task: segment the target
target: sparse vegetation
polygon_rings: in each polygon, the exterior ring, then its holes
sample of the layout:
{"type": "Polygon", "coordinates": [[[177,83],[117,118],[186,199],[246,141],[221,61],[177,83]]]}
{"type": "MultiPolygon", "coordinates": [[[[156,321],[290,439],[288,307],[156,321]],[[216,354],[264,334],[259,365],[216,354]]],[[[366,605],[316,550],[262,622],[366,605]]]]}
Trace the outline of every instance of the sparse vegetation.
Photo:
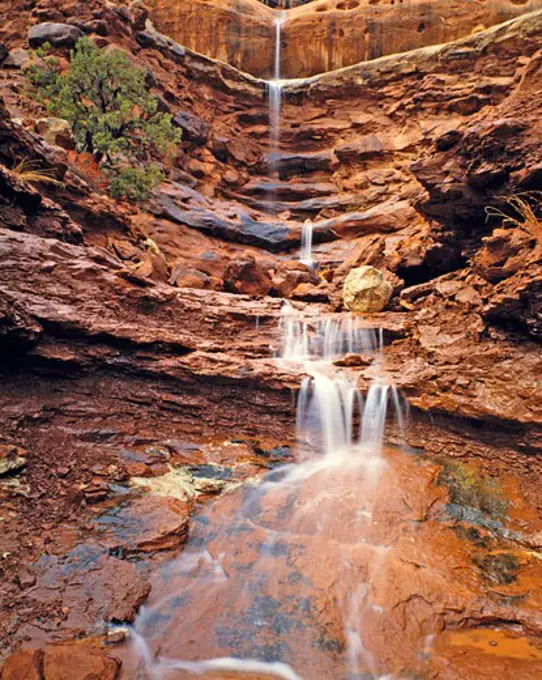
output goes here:
{"type": "Polygon", "coordinates": [[[111,195],[135,201],[145,201],[152,190],[162,179],[162,172],[153,159],[173,154],[180,139],[180,131],[173,126],[171,115],[159,111],[157,97],[149,92],[145,82],[146,74],[144,69],[133,66],[125,53],[119,50],[101,51],[88,37],[82,37],[71,53],[69,72],[61,73],[57,59],[47,54],[47,49],[37,50],[38,62],[27,69],[28,80],[50,113],[66,120],[70,123],[78,150],[91,153],[111,180],[111,195]]]}
{"type": "Polygon", "coordinates": [[[513,195],[504,199],[504,204],[502,208],[494,206],[487,206],[486,211],[487,219],[494,218],[499,219],[503,226],[517,227],[525,229],[537,240],[538,244],[542,244],[542,217],[539,216],[540,208],[540,197],[537,192],[525,192],[527,193],[513,195]]]}
{"type": "Polygon", "coordinates": [[[47,169],[40,169],[36,167],[35,163],[24,159],[11,169],[8,172],[18,181],[34,183],[45,183],[57,186],[63,186],[62,182],[53,176],[52,171],[47,169]]]}
{"type": "Polygon", "coordinates": [[[148,168],[126,167],[119,170],[115,176],[111,181],[110,188],[111,195],[116,198],[122,198],[137,202],[145,201],[154,187],[158,185],[163,179],[163,174],[157,166],[152,165],[148,168]]]}

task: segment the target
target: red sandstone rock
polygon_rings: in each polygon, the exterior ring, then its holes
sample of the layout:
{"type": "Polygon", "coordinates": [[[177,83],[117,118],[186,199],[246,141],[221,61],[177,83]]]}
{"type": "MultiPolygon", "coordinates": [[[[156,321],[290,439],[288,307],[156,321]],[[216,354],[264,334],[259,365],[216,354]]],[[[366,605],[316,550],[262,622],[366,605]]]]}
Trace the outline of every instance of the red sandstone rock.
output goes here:
{"type": "Polygon", "coordinates": [[[232,261],[225,271],[223,276],[225,289],[231,292],[256,296],[264,296],[268,294],[271,289],[273,284],[270,274],[251,256],[246,256],[232,261]]]}
{"type": "Polygon", "coordinates": [[[103,651],[82,645],[64,645],[59,647],[53,646],[49,647],[44,650],[43,668],[44,680],[65,680],[79,676],[84,680],[90,679],[103,680],[115,680],[118,676],[121,664],[117,658],[103,651]]]}
{"type": "Polygon", "coordinates": [[[384,147],[381,141],[375,134],[354,141],[343,144],[335,148],[335,153],[341,162],[354,162],[380,155],[384,152],[384,147]]]}
{"type": "MultiPolygon", "coordinates": [[[[251,257],[282,291],[310,273],[257,248],[284,249],[292,259],[299,242],[299,224],[309,212],[316,224],[316,255],[328,285],[324,290],[305,280],[296,294],[321,301],[339,287],[345,264],[371,264],[395,273],[406,282],[399,302],[409,310],[362,319],[369,328],[384,328],[387,371],[413,405],[409,441],[432,455],[476,456],[497,477],[505,466],[531,488],[527,495],[538,525],[539,472],[535,455],[542,450],[539,347],[526,339],[540,337],[540,270],[536,259],[523,259],[529,244],[517,228],[505,239],[498,230],[489,240],[483,209],[507,176],[513,190],[539,186],[540,55],[535,54],[541,35],[540,15],[439,48],[393,57],[284,89],[281,139],[286,182],[268,182],[265,161],[268,115],[262,85],[226,66],[198,56],[155,34],[133,36],[132,26],[143,32],[143,18],[92,0],[61,9],[89,27],[93,12],[102,12],[111,38],[152,70],[154,87],[167,93],[173,111],[188,111],[213,127],[213,151],[186,139],[182,167],[194,160],[202,173],[201,192],[169,184],[159,190],[172,203],[158,211],[160,219],[100,196],[99,175],[77,179],[78,165],[66,171],[67,158],[40,144],[32,134],[0,115],[0,163],[10,166],[26,155],[66,179],[62,190],[1,180],[0,285],[5,296],[0,315],[0,342],[10,370],[2,370],[2,429],[26,443],[29,461],[19,489],[2,487],[2,498],[14,508],[2,525],[2,595],[11,607],[9,616],[0,616],[2,644],[17,644],[27,638],[38,644],[92,633],[101,619],[131,619],[148,594],[148,581],[122,552],[136,553],[144,570],[153,552],[179,548],[184,540],[188,510],[152,496],[120,507],[109,497],[114,477],[95,470],[96,463],[117,463],[134,444],[162,439],[184,462],[201,463],[201,452],[182,448],[196,437],[293,437],[294,417],[291,394],[303,377],[298,369],[282,369],[269,356],[279,343],[277,327],[281,301],[200,290],[180,290],[150,279],[183,268],[175,283],[204,279],[209,289],[219,285],[228,262],[251,257]],[[387,152],[341,164],[329,150],[374,133],[387,152]],[[250,200],[263,199],[272,184],[287,216],[264,216],[250,200]],[[232,163],[242,182],[253,177],[234,197],[218,184],[232,163]],[[32,563],[32,575],[22,601],[16,575],[22,562],[32,563]],[[151,253],[138,248],[148,234],[163,254],[155,270],[151,253]],[[84,508],[82,488],[97,504],[84,508]],[[329,239],[332,228],[353,240],[329,239]],[[412,205],[420,205],[431,219],[422,219],[412,205]]],[[[383,627],[371,613],[366,640],[404,669],[421,631],[487,623],[487,618],[520,621],[526,636],[540,632],[536,581],[488,592],[466,542],[438,516],[444,503],[431,462],[423,474],[405,464],[404,485],[388,479],[389,503],[378,516],[406,516],[405,535],[394,546],[390,569],[372,572],[371,586],[395,613],[383,627]],[[504,592],[511,602],[496,603],[494,592],[504,592]],[[461,589],[449,577],[462,573],[461,589]]],[[[347,503],[333,517],[332,536],[314,537],[315,523],[306,520],[302,537],[290,542],[295,569],[322,589],[315,600],[318,617],[338,633],[330,644],[342,644],[343,625],[325,594],[333,583],[353,583],[332,568],[339,547],[348,544],[353,511],[347,503]]],[[[461,642],[461,658],[446,639],[433,662],[435,673],[462,673],[470,680],[487,663],[492,677],[531,673],[532,659],[498,662],[461,642]]],[[[20,94],[20,73],[8,71],[2,92],[12,112],[31,127],[33,110],[20,94]]],[[[13,2],[0,36],[12,49],[24,41],[29,11],[13,2]]],[[[310,677],[334,677],[333,659],[321,651],[319,636],[306,662],[310,677]]],[[[363,390],[371,379],[370,363],[356,357],[345,359],[363,390]]],[[[357,583],[369,572],[363,546],[348,548],[357,583]]],[[[269,533],[252,526],[257,541],[232,561],[247,566],[269,533]]],[[[526,531],[527,509],[521,505],[519,529],[532,549],[537,549],[536,531],[526,531]]],[[[330,312],[330,306],[295,303],[315,320],[330,312]]],[[[17,662],[30,674],[41,657],[28,653],[17,662]]],[[[166,465],[148,460],[144,472],[163,473],[166,465]]],[[[299,617],[300,630],[314,631],[313,622],[299,617]]],[[[352,16],[346,8],[313,13],[352,16]]],[[[67,655],[60,654],[50,668],[63,667],[67,655]]],[[[303,607],[293,607],[285,613],[302,616],[303,607]]],[[[59,12],[51,2],[39,12],[59,12]]],[[[288,565],[274,572],[281,580],[288,565]]],[[[96,669],[96,659],[81,664],[96,669]]]]}
{"type": "Polygon", "coordinates": [[[319,280],[318,276],[313,269],[298,261],[288,261],[284,262],[279,262],[275,270],[273,278],[273,291],[281,297],[289,297],[298,286],[303,283],[318,284],[319,280]]]}
{"type": "Polygon", "coordinates": [[[43,680],[42,668],[43,662],[43,651],[39,650],[25,650],[12,655],[8,658],[2,669],[2,680],[43,680]]]}
{"type": "Polygon", "coordinates": [[[150,552],[172,548],[181,544],[185,541],[188,525],[188,505],[173,498],[148,496],[136,500],[131,503],[109,511],[97,518],[97,528],[96,536],[100,544],[111,550],[119,550],[126,553],[143,552],[150,552]]]}
{"type": "Polygon", "coordinates": [[[4,667],[2,673],[3,680],[73,680],[77,678],[84,680],[115,680],[118,676],[121,665],[120,661],[110,654],[92,645],[76,644],[49,646],[43,650],[23,651],[10,657],[4,667]]]}

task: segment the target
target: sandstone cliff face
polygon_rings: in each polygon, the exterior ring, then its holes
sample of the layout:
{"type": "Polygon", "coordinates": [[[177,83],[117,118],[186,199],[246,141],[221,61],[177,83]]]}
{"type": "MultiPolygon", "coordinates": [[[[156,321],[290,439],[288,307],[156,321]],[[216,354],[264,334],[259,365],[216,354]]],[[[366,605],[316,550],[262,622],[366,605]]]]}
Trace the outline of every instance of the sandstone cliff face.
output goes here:
{"type": "MultiPolygon", "coordinates": [[[[117,657],[97,639],[76,646],[47,644],[98,633],[100,621],[130,621],[148,595],[151,568],[179,550],[186,538],[189,510],[225,487],[208,482],[180,498],[139,496],[128,480],[160,480],[177,467],[196,477],[214,466],[238,484],[290,458],[295,421],[292,397],[303,377],[299,370],[279,366],[270,356],[278,349],[280,308],[284,297],[311,319],[332,317],[341,310],[341,286],[351,268],[368,264],[382,269],[393,290],[390,311],[362,319],[369,328],[383,328],[388,372],[411,404],[410,445],[423,449],[425,458],[390,456],[390,496],[378,500],[382,517],[398,516],[408,506],[408,526],[420,527],[418,535],[401,534],[389,582],[373,574],[382,603],[398,612],[387,632],[374,628],[392,651],[398,635],[404,643],[396,654],[386,651],[385,662],[412,670],[411,643],[428,630],[443,630],[428,669],[434,677],[478,678],[481,666],[494,678],[537,677],[540,662],[534,657],[541,635],[537,563],[540,543],[540,456],[542,445],[540,322],[542,281],[540,237],[526,226],[486,220],[485,208],[516,192],[541,190],[540,143],[542,12],[450,43],[364,64],[284,87],[280,151],[272,161],[279,175],[270,177],[269,113],[264,82],[196,53],[149,29],[142,6],[121,9],[97,0],[63,6],[44,0],[34,6],[10,6],[0,37],[10,50],[25,48],[27,26],[48,20],[78,25],[102,45],[120,46],[152,72],[152,88],[184,129],[178,159],[144,211],[106,197],[99,171],[87,157],[46,144],[32,129],[42,110],[24,95],[22,72],[13,66],[0,68],[0,301],[1,445],[17,446],[27,465],[0,488],[8,512],[2,524],[2,607],[11,614],[0,618],[2,657],[20,646],[33,648],[9,659],[1,677],[55,678],[60,667],[67,675],[84,662],[102,679],[119,673],[117,657]],[[446,472],[441,456],[476,465],[484,476],[501,481],[510,511],[508,518],[493,517],[479,497],[474,504],[485,522],[474,527],[457,488],[436,483],[446,472]],[[62,186],[29,185],[12,170],[25,157],[64,181],[62,186]],[[313,220],[318,274],[297,261],[302,225],[307,217],[313,220]],[[494,558],[504,552],[515,555],[520,577],[509,583],[494,558]],[[509,633],[517,635],[522,651],[503,657],[491,656],[494,640],[507,649],[509,633]],[[497,621],[504,631],[481,641],[475,635],[497,621]],[[469,574],[459,585],[446,575],[469,574]]],[[[276,574],[322,582],[317,609],[328,613],[326,577],[310,564],[331,564],[337,543],[312,539],[307,529],[301,547],[292,541],[276,574]]],[[[247,44],[258,45],[269,9],[254,2],[246,16],[247,44]]],[[[362,389],[371,381],[371,368],[359,356],[351,371],[362,389]]],[[[232,26],[225,17],[215,24],[229,60],[237,53],[225,39],[232,26]]],[[[227,498],[208,522],[225,523],[235,513],[227,498]]],[[[336,672],[323,644],[308,662],[336,672]]],[[[265,543],[260,528],[251,526],[249,546],[265,543]]],[[[251,552],[232,558],[232,568],[252,563],[251,552]]],[[[345,507],[339,516],[346,534],[352,508],[345,507]]],[[[271,56],[258,47],[255,55],[267,69],[271,56]]],[[[128,654],[124,659],[125,678],[135,677],[128,654]]],[[[352,561],[363,573],[364,557],[352,551],[352,561]]],[[[486,4],[488,15],[498,20],[497,5],[486,4]]],[[[307,626],[301,606],[294,624],[307,626]]],[[[329,16],[357,14],[337,7],[329,16]]],[[[318,13],[319,1],[299,11],[318,13]]],[[[332,619],[328,630],[335,634],[340,622],[332,619]]],[[[288,500],[278,508],[287,516],[288,500]]]]}
{"type": "Polygon", "coordinates": [[[150,17],[160,31],[172,37],[186,47],[209,57],[223,61],[252,75],[264,77],[270,72],[275,46],[274,12],[257,0],[244,0],[240,3],[232,0],[210,4],[197,0],[176,5],[158,1],[150,4],[150,17]]]}
{"type": "Polygon", "coordinates": [[[157,28],[187,47],[200,53],[226,62],[244,71],[260,77],[271,77],[273,73],[277,20],[281,21],[281,78],[305,77],[337,69],[383,56],[447,42],[478,32],[494,25],[542,8],[541,0],[529,0],[519,3],[512,0],[456,0],[450,3],[436,0],[400,0],[389,2],[374,2],[370,0],[318,0],[278,14],[256,0],[208,2],[200,0],[178,3],[160,0],[150,0],[150,16],[157,28]]]}

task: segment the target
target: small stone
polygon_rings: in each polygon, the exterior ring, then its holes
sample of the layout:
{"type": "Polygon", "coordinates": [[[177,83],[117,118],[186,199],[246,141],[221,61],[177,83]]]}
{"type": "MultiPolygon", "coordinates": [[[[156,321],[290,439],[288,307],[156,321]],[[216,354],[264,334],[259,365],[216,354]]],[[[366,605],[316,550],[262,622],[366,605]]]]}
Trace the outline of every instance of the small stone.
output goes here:
{"type": "Polygon", "coordinates": [[[173,125],[182,130],[182,140],[194,142],[198,144],[203,144],[208,140],[211,128],[208,124],[196,115],[187,111],[176,113],[172,120],[173,125]]]}
{"type": "Polygon", "coordinates": [[[199,179],[204,178],[210,169],[210,165],[199,160],[193,157],[188,163],[187,168],[190,173],[195,177],[199,179]]]}
{"type": "Polygon", "coordinates": [[[123,642],[127,639],[128,635],[128,630],[126,629],[119,628],[112,630],[108,631],[106,636],[105,643],[108,644],[118,644],[123,642]]]}
{"type": "Polygon", "coordinates": [[[25,589],[33,586],[36,582],[36,576],[28,571],[22,569],[18,574],[16,578],[19,585],[21,589],[25,589]]]}
{"type": "Polygon", "coordinates": [[[87,503],[92,504],[100,502],[106,498],[110,490],[108,485],[104,483],[96,482],[92,482],[83,489],[84,498],[87,503]]]}
{"type": "Polygon", "coordinates": [[[5,445],[0,445],[0,476],[20,470],[27,462],[23,454],[27,453],[18,447],[10,444],[5,445]]]}
{"type": "Polygon", "coordinates": [[[85,33],[89,34],[94,33],[102,37],[107,36],[109,31],[107,22],[103,20],[91,20],[93,21],[88,21],[81,24],[80,27],[85,33]]]}
{"type": "Polygon", "coordinates": [[[348,367],[357,366],[367,366],[372,364],[374,360],[374,357],[367,355],[363,355],[350,353],[333,361],[334,366],[344,366],[348,367]]]}
{"type": "Polygon", "coordinates": [[[223,179],[227,184],[234,185],[240,182],[240,175],[234,170],[230,169],[225,172],[223,176],[223,179]]]}
{"type": "Polygon", "coordinates": [[[31,59],[28,51],[21,48],[16,48],[11,50],[3,62],[3,68],[22,69],[26,67],[29,63],[31,59]]]}

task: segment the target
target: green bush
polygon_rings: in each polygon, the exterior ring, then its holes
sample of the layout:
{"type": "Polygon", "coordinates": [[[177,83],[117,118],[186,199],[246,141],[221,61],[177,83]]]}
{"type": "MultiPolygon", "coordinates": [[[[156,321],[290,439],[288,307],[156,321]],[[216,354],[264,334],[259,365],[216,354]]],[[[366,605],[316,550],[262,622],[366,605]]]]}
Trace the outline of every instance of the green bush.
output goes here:
{"type": "Polygon", "coordinates": [[[152,165],[147,168],[128,167],[120,169],[112,180],[110,186],[110,192],[113,197],[118,198],[122,198],[138,202],[146,200],[153,188],[159,184],[163,179],[163,174],[157,166],[152,165]]]}
{"type": "Polygon", "coordinates": [[[158,111],[158,97],[149,93],[145,82],[146,74],[144,69],[133,66],[125,53],[119,50],[101,51],[88,37],[82,37],[71,52],[69,73],[60,73],[57,61],[43,50],[36,53],[40,61],[27,70],[28,79],[51,114],[67,120],[71,125],[78,150],[90,152],[112,178],[111,189],[116,195],[137,200],[145,200],[154,186],[160,182],[162,176],[157,166],[149,164],[153,156],[163,157],[173,152],[181,137],[180,131],[173,127],[171,115],[158,111]],[[136,182],[133,187],[128,186],[130,181],[136,182]]]}

